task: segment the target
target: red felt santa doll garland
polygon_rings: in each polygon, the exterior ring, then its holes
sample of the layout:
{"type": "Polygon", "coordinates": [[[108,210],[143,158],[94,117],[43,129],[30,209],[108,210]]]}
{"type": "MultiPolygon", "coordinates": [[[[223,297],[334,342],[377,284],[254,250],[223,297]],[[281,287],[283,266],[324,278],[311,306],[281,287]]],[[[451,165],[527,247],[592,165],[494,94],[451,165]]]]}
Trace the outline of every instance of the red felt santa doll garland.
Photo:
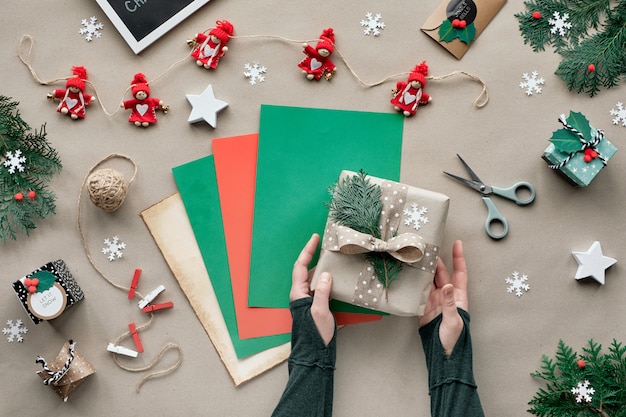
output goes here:
{"type": "MultiPolygon", "coordinates": [[[[408,117],[415,115],[419,107],[427,104],[433,99],[424,91],[427,81],[444,79],[456,75],[463,75],[482,85],[482,91],[473,103],[479,109],[488,103],[488,95],[485,83],[477,76],[461,70],[437,77],[428,76],[429,68],[425,61],[417,65],[409,72],[389,76],[378,82],[369,84],[362,81],[336,47],[334,28],[324,29],[313,47],[308,41],[299,41],[271,35],[234,36],[234,26],[228,20],[218,20],[215,27],[196,35],[193,39],[186,42],[193,49],[185,58],[174,63],[151,83],[167,74],[172,68],[191,57],[195,60],[196,65],[207,70],[216,70],[220,60],[229,51],[227,44],[230,39],[261,38],[270,38],[302,44],[305,57],[297,65],[308,80],[332,79],[338,70],[330,57],[334,54],[338,56],[361,85],[367,88],[379,85],[393,78],[409,75],[406,81],[398,81],[392,92],[391,104],[394,110],[408,117]]],[[[91,95],[85,92],[86,85],[91,84],[87,79],[87,72],[84,67],[76,66],[72,68],[73,76],[49,81],[41,81],[28,61],[35,41],[28,35],[24,35],[18,46],[18,57],[29,68],[34,79],[44,86],[62,80],[66,80],[66,90],[57,89],[47,95],[49,101],[59,100],[57,111],[75,120],[85,119],[86,107],[96,100],[96,95],[91,95]],[[22,45],[25,41],[30,41],[30,47],[25,57],[21,52],[22,45]]],[[[160,100],[150,96],[149,83],[143,73],[136,73],[130,87],[132,99],[121,101],[121,108],[131,111],[129,122],[140,127],[147,127],[157,122],[156,111],[161,110],[166,114],[169,108],[160,100]]],[[[112,117],[115,113],[110,113],[100,104],[104,111],[112,117]]]]}

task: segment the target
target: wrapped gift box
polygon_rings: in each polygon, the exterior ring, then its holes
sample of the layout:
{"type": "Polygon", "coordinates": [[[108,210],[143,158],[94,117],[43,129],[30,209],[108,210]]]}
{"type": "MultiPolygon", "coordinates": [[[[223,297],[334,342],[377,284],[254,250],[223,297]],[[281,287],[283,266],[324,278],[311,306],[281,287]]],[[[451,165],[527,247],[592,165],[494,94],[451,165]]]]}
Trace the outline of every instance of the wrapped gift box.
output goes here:
{"type": "MultiPolygon", "coordinates": [[[[312,282],[313,289],[321,272],[329,272],[333,277],[332,298],[375,310],[402,316],[417,316],[422,315],[429,296],[439,254],[439,248],[442,243],[449,205],[449,197],[442,194],[379,178],[366,176],[370,183],[380,186],[383,206],[379,222],[381,233],[380,239],[356,231],[340,224],[329,216],[322,241],[322,249],[312,282]],[[396,259],[403,259],[402,268],[397,278],[386,289],[374,272],[366,257],[373,252],[393,252],[396,259]]],[[[339,181],[359,174],[349,171],[342,171],[339,181]]]]}
{"type": "Polygon", "coordinates": [[[554,132],[550,144],[544,151],[542,158],[549,163],[551,168],[557,170],[571,183],[576,186],[587,187],[591,182],[604,167],[617,151],[616,147],[604,136],[603,132],[592,127],[581,113],[570,112],[570,116],[566,120],[563,114],[559,120],[566,128],[554,132]],[[586,154],[582,144],[586,142],[598,142],[588,148],[589,152],[594,151],[597,156],[585,159],[586,154]],[[567,127],[576,121],[587,128],[579,126],[583,141],[578,138],[576,133],[567,127]],[[562,143],[568,142],[568,134],[572,138],[570,147],[564,151],[562,143]],[[578,146],[573,146],[577,140],[578,146]]]}
{"type": "Polygon", "coordinates": [[[43,321],[51,320],[59,316],[66,310],[84,298],[84,294],[63,260],[57,260],[44,265],[14,282],[12,286],[18,298],[34,323],[38,324],[43,321]]]}
{"type": "Polygon", "coordinates": [[[49,386],[66,402],[70,394],[80,386],[88,377],[96,372],[94,367],[75,349],[76,343],[72,340],[68,340],[63,346],[54,360],[48,362],[42,357],[37,358],[36,363],[41,364],[43,369],[37,372],[44,384],[49,386]]]}

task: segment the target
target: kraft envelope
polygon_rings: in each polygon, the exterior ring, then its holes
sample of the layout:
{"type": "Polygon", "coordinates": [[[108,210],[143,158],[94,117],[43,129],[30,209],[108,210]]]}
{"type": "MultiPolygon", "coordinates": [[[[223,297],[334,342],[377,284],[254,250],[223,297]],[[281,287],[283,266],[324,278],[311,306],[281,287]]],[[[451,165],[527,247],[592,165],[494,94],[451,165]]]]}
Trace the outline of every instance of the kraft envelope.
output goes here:
{"type": "Polygon", "coordinates": [[[291,269],[303,245],[315,231],[322,235],[328,211],[324,203],[330,201],[327,188],[334,183],[342,169],[362,170],[377,176],[399,180],[403,123],[404,117],[398,114],[317,109],[263,105],[261,109],[254,216],[249,293],[249,305],[260,307],[287,307],[289,303],[289,293],[291,285],[291,269]]]}
{"type": "Polygon", "coordinates": [[[443,0],[440,4],[424,23],[421,28],[423,32],[436,41],[449,52],[458,59],[461,59],[463,55],[467,52],[470,46],[479,36],[489,23],[503,6],[507,0],[473,0],[475,4],[477,12],[474,22],[476,33],[474,39],[468,44],[458,39],[448,42],[440,41],[439,28],[446,17],[446,9],[451,0],[443,0]]]}

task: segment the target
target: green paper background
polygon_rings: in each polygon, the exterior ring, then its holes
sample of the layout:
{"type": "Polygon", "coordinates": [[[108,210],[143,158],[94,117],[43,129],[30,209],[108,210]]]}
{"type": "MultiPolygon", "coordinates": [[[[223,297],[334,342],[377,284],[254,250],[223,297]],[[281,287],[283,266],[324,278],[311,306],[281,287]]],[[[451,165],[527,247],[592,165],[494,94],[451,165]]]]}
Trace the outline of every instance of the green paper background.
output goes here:
{"type": "Polygon", "coordinates": [[[213,155],[173,168],[173,174],[193,230],[225,321],[238,358],[243,358],[290,341],[290,334],[285,334],[246,339],[239,339],[236,317],[222,218],[213,155]]]}
{"type": "Polygon", "coordinates": [[[371,175],[396,181],[399,180],[404,116],[394,113],[379,113],[261,105],[259,144],[249,291],[249,306],[283,308],[288,307],[291,282],[291,269],[300,251],[313,232],[323,235],[328,210],[324,203],[329,201],[328,188],[336,181],[342,169],[357,171],[362,169],[371,175]]]}

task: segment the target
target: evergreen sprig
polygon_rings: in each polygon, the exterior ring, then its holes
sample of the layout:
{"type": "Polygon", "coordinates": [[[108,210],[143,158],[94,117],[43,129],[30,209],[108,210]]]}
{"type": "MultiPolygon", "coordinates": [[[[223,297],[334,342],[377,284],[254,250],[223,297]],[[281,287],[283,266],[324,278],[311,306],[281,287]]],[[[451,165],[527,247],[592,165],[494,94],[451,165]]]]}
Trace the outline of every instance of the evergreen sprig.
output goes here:
{"type": "Polygon", "coordinates": [[[6,243],[7,239],[17,239],[17,233],[29,234],[30,230],[36,228],[36,220],[54,214],[56,209],[55,203],[56,197],[47,187],[47,183],[53,175],[59,173],[62,167],[60,159],[55,149],[47,142],[45,124],[38,130],[33,130],[21,117],[17,107],[19,103],[6,96],[0,96],[0,161],[3,161],[7,153],[19,150],[26,159],[23,172],[16,171],[13,175],[0,163],[0,239],[6,243]],[[34,192],[34,198],[28,198],[28,192],[34,192]],[[18,193],[22,193],[22,199],[15,198],[18,193]]]}
{"type": "Polygon", "coordinates": [[[591,339],[583,349],[580,356],[560,339],[554,360],[543,354],[541,370],[532,372],[531,376],[542,379],[547,382],[545,388],[540,388],[529,403],[532,407],[527,411],[541,417],[572,416],[589,416],[622,417],[626,416],[626,348],[614,339],[608,349],[608,353],[603,354],[601,345],[591,339]],[[587,380],[594,391],[591,402],[582,401],[577,402],[571,390],[580,382],[587,380]]]}
{"type": "Polygon", "coordinates": [[[515,14],[525,44],[529,44],[535,52],[546,50],[546,46],[551,46],[564,58],[555,73],[562,78],[570,91],[583,92],[593,96],[599,92],[601,87],[610,88],[618,85],[626,71],[626,0],[528,0],[524,2],[526,11],[515,14]],[[549,22],[555,12],[562,16],[567,13],[567,22],[571,24],[571,28],[567,29],[565,35],[551,32],[552,27],[549,22]],[[539,19],[534,15],[539,14],[539,19]]]}
{"type": "MultiPolygon", "coordinates": [[[[329,208],[329,217],[340,224],[362,233],[369,234],[376,238],[381,239],[381,230],[379,224],[383,206],[382,201],[382,192],[380,186],[370,182],[365,172],[361,170],[357,175],[343,177],[336,184],[329,188],[329,193],[332,197],[332,201],[328,204],[329,208]]],[[[366,254],[366,259],[372,266],[379,281],[386,290],[390,284],[397,279],[403,266],[402,262],[394,258],[386,252],[373,252],[366,254]]]]}

